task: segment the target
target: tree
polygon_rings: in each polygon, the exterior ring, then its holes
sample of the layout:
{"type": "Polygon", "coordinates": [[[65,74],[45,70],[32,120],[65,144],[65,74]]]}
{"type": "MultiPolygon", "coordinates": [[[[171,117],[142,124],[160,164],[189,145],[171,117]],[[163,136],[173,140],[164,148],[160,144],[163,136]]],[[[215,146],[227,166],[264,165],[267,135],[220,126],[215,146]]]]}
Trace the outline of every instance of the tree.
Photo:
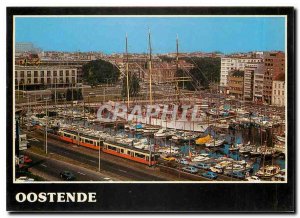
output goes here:
{"type": "Polygon", "coordinates": [[[67,101],[71,101],[72,99],[72,90],[71,89],[67,89],[66,98],[67,101]]]}
{"type": "Polygon", "coordinates": [[[118,80],[120,73],[119,69],[115,66],[109,62],[102,60],[94,60],[96,61],[91,61],[84,65],[83,66],[83,77],[84,81],[93,86],[96,85],[103,83],[107,83],[109,81],[114,83],[118,80]]]}
{"type": "MultiPolygon", "coordinates": [[[[140,90],[140,81],[136,74],[129,74],[129,96],[132,97],[136,97],[138,94],[140,90]]],[[[127,97],[127,78],[125,77],[124,76],[123,81],[122,96],[125,97],[127,97]]]]}

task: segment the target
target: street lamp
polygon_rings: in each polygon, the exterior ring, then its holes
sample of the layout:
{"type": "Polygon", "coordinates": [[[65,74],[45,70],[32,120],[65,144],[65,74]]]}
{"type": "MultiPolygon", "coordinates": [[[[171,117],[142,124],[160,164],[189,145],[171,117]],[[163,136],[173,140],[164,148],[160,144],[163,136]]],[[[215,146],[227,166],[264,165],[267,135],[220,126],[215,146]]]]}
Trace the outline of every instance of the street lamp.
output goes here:
{"type": "Polygon", "coordinates": [[[48,109],[47,111],[48,103],[48,98],[44,99],[46,100],[46,119],[45,134],[45,152],[47,156],[48,150],[47,135],[48,128],[47,130],[48,126],[48,109]]]}
{"type": "Polygon", "coordinates": [[[98,168],[99,173],[101,169],[101,146],[100,148],[101,142],[101,138],[99,135],[99,155],[98,168]]]}

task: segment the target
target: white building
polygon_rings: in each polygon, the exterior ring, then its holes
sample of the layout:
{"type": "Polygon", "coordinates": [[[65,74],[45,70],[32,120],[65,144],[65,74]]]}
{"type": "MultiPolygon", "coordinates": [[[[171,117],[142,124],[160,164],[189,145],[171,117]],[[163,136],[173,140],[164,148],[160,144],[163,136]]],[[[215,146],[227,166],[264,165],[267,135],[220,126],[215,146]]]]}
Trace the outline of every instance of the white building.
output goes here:
{"type": "Polygon", "coordinates": [[[278,80],[274,80],[272,86],[272,105],[277,106],[285,106],[285,81],[278,80]]]}
{"type": "Polygon", "coordinates": [[[63,66],[16,66],[15,69],[15,84],[16,86],[21,85],[30,86],[39,85],[50,86],[54,84],[64,86],[62,85],[75,84],[77,83],[77,68],[73,67],[63,66]]]}
{"type": "Polygon", "coordinates": [[[228,74],[230,71],[235,70],[239,70],[244,71],[245,67],[246,64],[257,63],[263,62],[262,61],[262,59],[258,58],[246,58],[228,57],[224,57],[226,58],[221,58],[221,65],[220,82],[220,86],[222,87],[226,87],[227,85],[228,79],[227,81],[228,74]]]}

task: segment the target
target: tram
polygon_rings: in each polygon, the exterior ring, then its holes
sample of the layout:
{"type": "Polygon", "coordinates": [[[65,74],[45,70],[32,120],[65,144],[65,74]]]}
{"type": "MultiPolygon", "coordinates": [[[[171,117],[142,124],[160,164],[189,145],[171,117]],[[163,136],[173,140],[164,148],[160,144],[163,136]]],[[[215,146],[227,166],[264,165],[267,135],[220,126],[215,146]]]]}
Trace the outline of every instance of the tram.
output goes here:
{"type": "Polygon", "coordinates": [[[96,150],[99,150],[99,145],[102,151],[102,152],[123,158],[128,159],[133,161],[151,166],[157,164],[158,155],[153,152],[146,150],[139,149],[132,146],[127,145],[114,142],[103,141],[96,137],[83,134],[73,130],[60,129],[58,133],[61,140],[89,148],[96,150]]]}

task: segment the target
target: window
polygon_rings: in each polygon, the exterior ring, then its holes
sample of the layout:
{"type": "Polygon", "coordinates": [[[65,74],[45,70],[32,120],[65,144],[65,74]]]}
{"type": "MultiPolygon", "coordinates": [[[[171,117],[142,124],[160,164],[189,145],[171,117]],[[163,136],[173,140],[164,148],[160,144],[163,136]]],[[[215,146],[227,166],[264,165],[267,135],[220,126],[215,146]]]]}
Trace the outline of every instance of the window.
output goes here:
{"type": "Polygon", "coordinates": [[[34,71],[34,77],[38,77],[38,71],[34,71]]]}
{"type": "Polygon", "coordinates": [[[44,71],[40,71],[40,77],[44,77],[44,71]]]}
{"type": "Polygon", "coordinates": [[[53,71],[53,76],[57,77],[55,76],[57,76],[57,71],[53,71]]]}
{"type": "Polygon", "coordinates": [[[31,77],[31,71],[27,71],[27,77],[31,77]]]}
{"type": "Polygon", "coordinates": [[[145,159],[145,155],[144,154],[136,153],[135,152],[135,157],[136,157],[140,158],[145,159]]]}
{"type": "Polygon", "coordinates": [[[24,77],[24,71],[21,71],[20,73],[20,77],[24,77]]]}
{"type": "Polygon", "coordinates": [[[282,91],[282,95],[284,96],[284,91],[282,91]]]}
{"type": "Polygon", "coordinates": [[[36,78],[34,78],[34,83],[37,84],[38,83],[38,79],[36,78]]]}
{"type": "Polygon", "coordinates": [[[60,72],[60,76],[63,76],[63,70],[60,70],[59,74],[60,72]]]}
{"type": "Polygon", "coordinates": [[[110,146],[108,144],[107,149],[116,151],[116,147],[110,146]]]}
{"type": "Polygon", "coordinates": [[[72,70],[72,76],[75,76],[75,70],[72,70]]]}
{"type": "Polygon", "coordinates": [[[51,71],[47,71],[47,76],[50,77],[51,75],[51,71]]]}
{"type": "Polygon", "coordinates": [[[66,71],[66,75],[68,78],[69,74],[69,71],[66,71]]]}
{"type": "Polygon", "coordinates": [[[44,84],[44,78],[41,78],[41,83],[44,84]]]}

